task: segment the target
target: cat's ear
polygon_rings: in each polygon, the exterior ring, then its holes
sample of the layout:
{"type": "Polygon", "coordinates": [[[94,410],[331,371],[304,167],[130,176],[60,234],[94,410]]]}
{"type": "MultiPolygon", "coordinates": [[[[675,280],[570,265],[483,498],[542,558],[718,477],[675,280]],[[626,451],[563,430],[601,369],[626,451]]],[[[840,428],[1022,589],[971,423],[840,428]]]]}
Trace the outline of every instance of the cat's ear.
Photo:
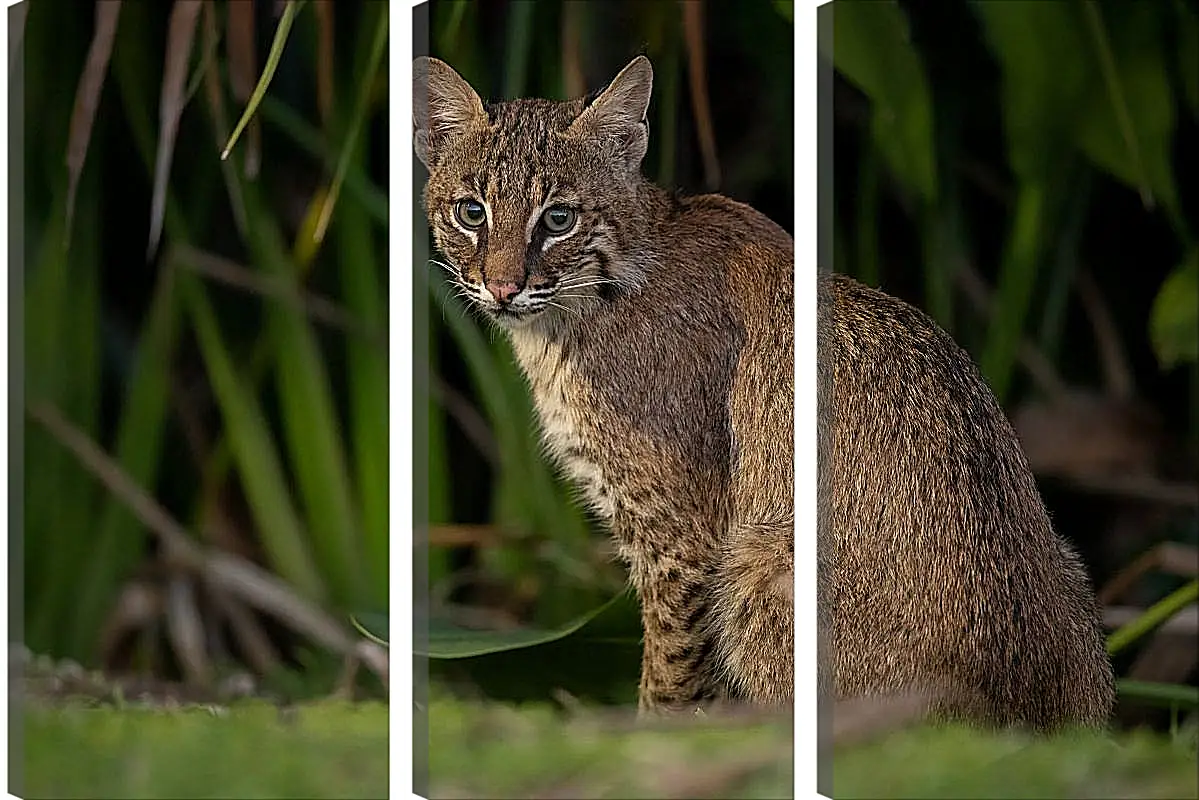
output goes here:
{"type": "Polygon", "coordinates": [[[615,146],[624,157],[629,168],[636,169],[645,155],[648,145],[648,122],[646,116],[652,92],[653,72],[649,58],[638,56],[627,65],[579,116],[570,126],[569,132],[600,138],[615,146]]]}
{"type": "Polygon", "coordinates": [[[422,163],[429,168],[437,150],[448,140],[479,125],[485,125],[487,117],[481,100],[472,87],[452,68],[444,62],[434,58],[421,56],[413,61],[413,98],[414,148],[422,163]]]}

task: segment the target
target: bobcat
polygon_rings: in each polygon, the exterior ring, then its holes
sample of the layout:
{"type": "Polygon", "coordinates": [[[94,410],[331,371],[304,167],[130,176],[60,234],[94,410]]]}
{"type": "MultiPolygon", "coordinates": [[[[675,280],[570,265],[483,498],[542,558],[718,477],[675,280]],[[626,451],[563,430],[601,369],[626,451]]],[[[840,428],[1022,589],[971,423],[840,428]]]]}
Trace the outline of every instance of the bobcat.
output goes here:
{"type": "MultiPolygon", "coordinates": [[[[719,195],[686,196],[661,189],[641,176],[653,74],[648,58],[637,57],[597,95],[563,102],[529,98],[488,104],[445,62],[423,57],[414,63],[414,144],[429,173],[423,200],[437,246],[459,291],[506,333],[531,388],[548,451],[611,528],[641,603],[644,640],[639,706],[644,713],[727,701],[789,707],[793,687],[793,243],[786,231],[752,208],[719,195]]],[[[1065,544],[1054,536],[1014,434],[970,360],[927,318],[911,307],[843,277],[820,278],[820,617],[829,645],[821,679],[836,697],[930,689],[940,712],[995,722],[1098,720],[1110,705],[1111,679],[1086,576],[1065,544]]]]}

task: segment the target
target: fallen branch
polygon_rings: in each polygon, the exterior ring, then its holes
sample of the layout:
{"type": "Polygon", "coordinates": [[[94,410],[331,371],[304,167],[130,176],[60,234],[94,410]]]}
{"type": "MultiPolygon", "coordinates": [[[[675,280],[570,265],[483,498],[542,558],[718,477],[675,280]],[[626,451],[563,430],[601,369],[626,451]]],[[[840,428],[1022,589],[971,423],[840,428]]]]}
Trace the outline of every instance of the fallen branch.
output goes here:
{"type": "Polygon", "coordinates": [[[360,659],[387,681],[387,652],[372,642],[366,648],[324,611],[302,598],[287,584],[266,570],[240,557],[202,546],[151,496],[131,479],[103,450],[52,406],[44,403],[33,403],[28,408],[27,414],[76,457],[80,464],[125,505],[137,519],[159,538],[168,561],[197,574],[204,580],[283,622],[291,628],[344,657],[360,659]]]}

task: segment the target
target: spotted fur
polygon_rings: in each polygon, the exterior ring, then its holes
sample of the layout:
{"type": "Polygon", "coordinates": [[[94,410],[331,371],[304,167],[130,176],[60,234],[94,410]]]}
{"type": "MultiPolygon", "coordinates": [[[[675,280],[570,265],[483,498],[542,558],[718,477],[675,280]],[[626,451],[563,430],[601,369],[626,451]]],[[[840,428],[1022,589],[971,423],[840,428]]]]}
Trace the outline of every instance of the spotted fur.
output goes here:
{"type": "Polygon", "coordinates": [[[734,698],[786,705],[792,697],[792,240],[781,228],[748,207],[719,196],[682,197],[657,188],[639,174],[649,135],[646,114],[653,75],[648,60],[638,57],[602,93],[562,103],[530,98],[485,105],[450,67],[433,59],[416,61],[416,149],[430,172],[423,199],[439,249],[458,289],[507,332],[533,393],[548,452],[579,486],[587,503],[610,525],[641,601],[644,636],[641,706],[648,711],[734,698]],[[539,215],[556,203],[576,211],[575,228],[566,236],[553,236],[538,224],[539,215]],[[454,219],[454,204],[465,196],[487,205],[487,224],[471,232],[454,219]],[[488,289],[488,283],[523,287],[504,304],[488,289]],[[774,556],[770,562],[741,557],[764,548],[774,556]],[[755,577],[742,588],[719,584],[743,579],[747,570],[755,577]]]}

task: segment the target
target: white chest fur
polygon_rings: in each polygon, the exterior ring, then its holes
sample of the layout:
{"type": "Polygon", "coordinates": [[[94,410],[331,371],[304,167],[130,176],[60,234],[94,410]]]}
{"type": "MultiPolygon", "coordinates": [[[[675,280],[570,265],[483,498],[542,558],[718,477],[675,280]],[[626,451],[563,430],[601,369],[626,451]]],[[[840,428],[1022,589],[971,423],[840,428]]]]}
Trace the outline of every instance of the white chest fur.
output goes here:
{"type": "Polygon", "coordinates": [[[613,488],[608,477],[592,455],[597,449],[597,437],[604,435],[588,412],[592,389],[569,361],[563,357],[561,345],[534,334],[515,332],[511,340],[515,354],[529,382],[547,451],[580,491],[587,504],[603,518],[610,519],[614,514],[613,488]]]}

